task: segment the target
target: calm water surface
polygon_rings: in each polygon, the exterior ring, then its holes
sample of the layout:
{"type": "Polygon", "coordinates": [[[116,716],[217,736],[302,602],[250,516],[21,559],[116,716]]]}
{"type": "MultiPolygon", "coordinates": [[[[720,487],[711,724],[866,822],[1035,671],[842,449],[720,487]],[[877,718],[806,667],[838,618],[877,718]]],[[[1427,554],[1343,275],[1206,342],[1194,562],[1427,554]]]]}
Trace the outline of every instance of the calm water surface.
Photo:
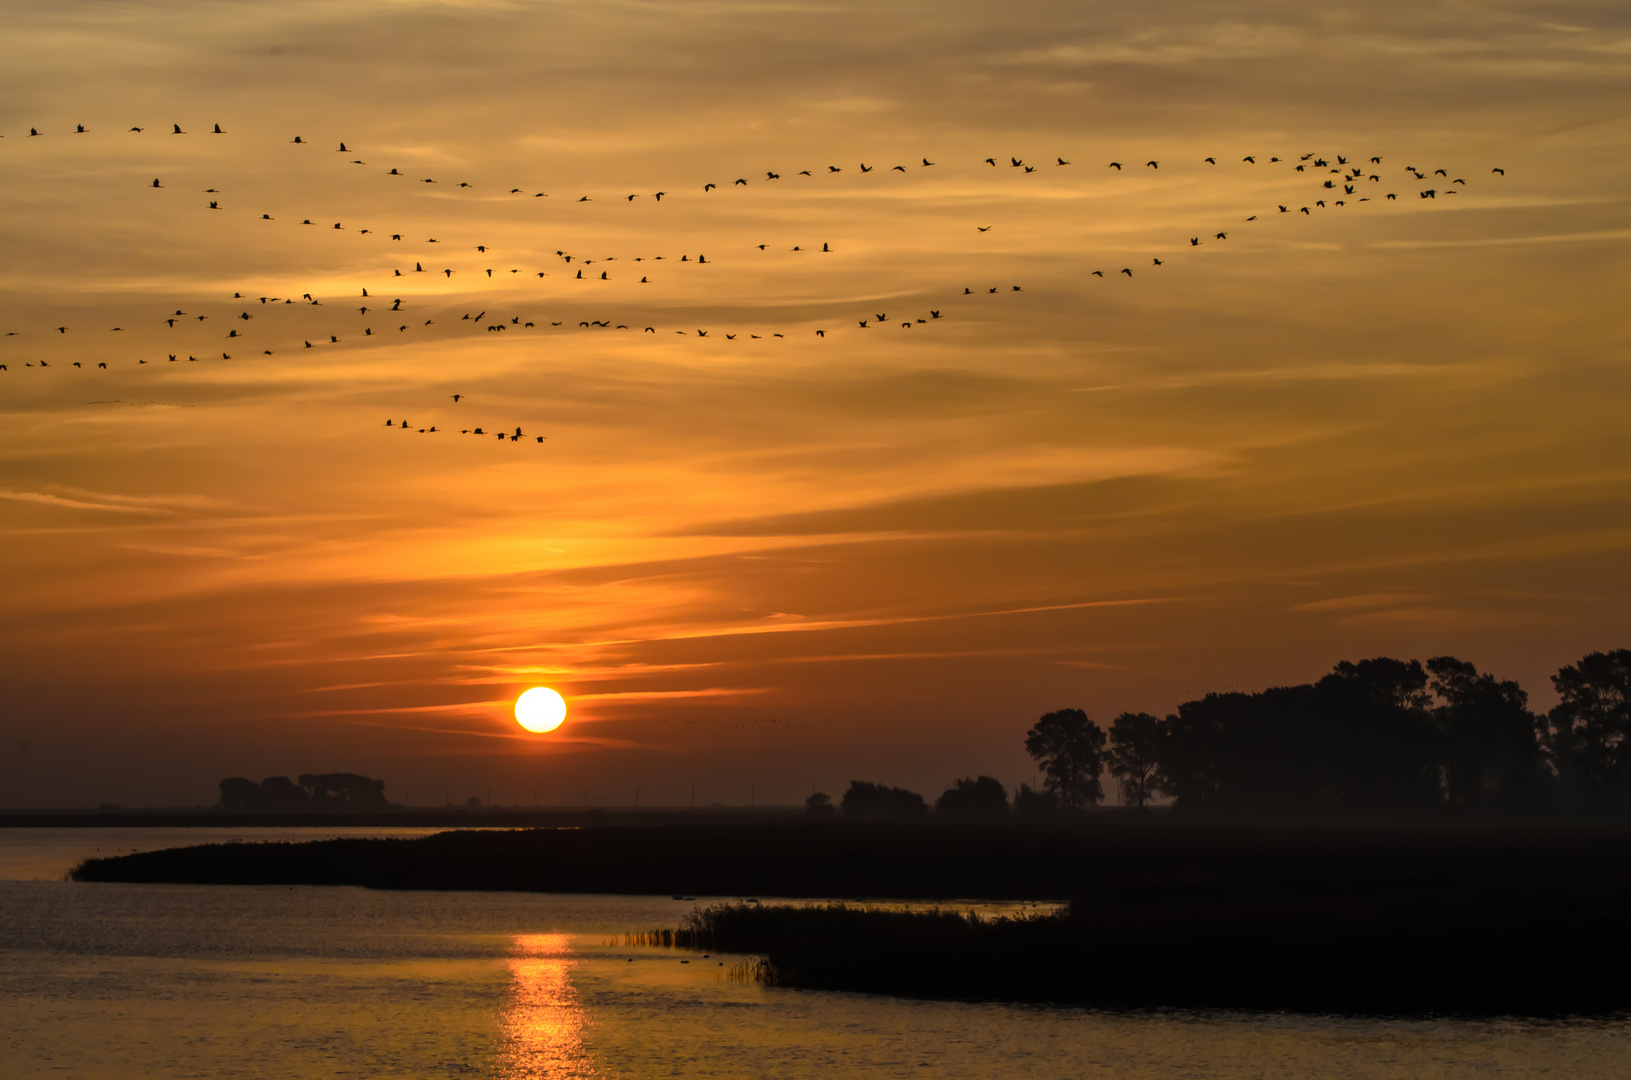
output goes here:
{"type": "MultiPolygon", "coordinates": [[[[676,924],[693,904],[661,898],[464,893],[393,893],[337,888],[151,886],[15,881],[0,883],[0,1073],[8,1077],[444,1077],[700,1077],[1237,1078],[1625,1077],[1631,1060],[1631,1021],[1561,1023],[1367,1020],[1269,1015],[1115,1014],[1086,1010],[934,1003],[763,988],[731,977],[743,959],[622,946],[624,932],[676,924]]],[[[1083,971],[1083,978],[1114,978],[1114,972],[1083,971]]]]}

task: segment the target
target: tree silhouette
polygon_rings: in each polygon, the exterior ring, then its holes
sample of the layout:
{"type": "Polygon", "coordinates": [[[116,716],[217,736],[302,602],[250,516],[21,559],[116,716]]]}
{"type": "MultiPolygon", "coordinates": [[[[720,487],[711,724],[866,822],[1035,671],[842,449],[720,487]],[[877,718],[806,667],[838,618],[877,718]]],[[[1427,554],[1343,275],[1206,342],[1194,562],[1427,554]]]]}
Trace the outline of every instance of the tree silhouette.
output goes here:
{"type": "Polygon", "coordinates": [[[1441,737],[1447,803],[1452,807],[1470,809],[1534,809],[1540,798],[1540,747],[1536,737],[1536,719],[1527,708],[1527,694],[1513,681],[1498,681],[1486,673],[1480,674],[1473,664],[1447,656],[1428,659],[1426,666],[1432,677],[1429,687],[1442,703],[1433,711],[1441,737]]]}
{"type": "Polygon", "coordinates": [[[1109,732],[1110,751],[1108,758],[1109,772],[1120,781],[1123,804],[1141,808],[1160,790],[1159,779],[1161,730],[1158,718],[1146,713],[1125,712],[1114,719],[1109,732]]]}
{"type": "Polygon", "coordinates": [[[263,805],[263,791],[261,785],[242,777],[229,777],[219,782],[221,808],[228,811],[248,811],[261,809],[263,805]]]}
{"type": "Polygon", "coordinates": [[[299,784],[308,793],[311,809],[326,810],[382,809],[390,805],[383,793],[385,782],[356,774],[346,773],[304,774],[299,777],[299,784]]]}
{"type": "Polygon", "coordinates": [[[1028,784],[1022,783],[1014,797],[1014,812],[1018,815],[1027,817],[1051,814],[1059,811],[1059,799],[1053,792],[1033,790],[1028,784]]]}
{"type": "Polygon", "coordinates": [[[806,812],[813,816],[832,816],[836,810],[829,795],[821,792],[815,792],[805,800],[806,812]]]}
{"type": "Polygon", "coordinates": [[[977,778],[965,777],[956,781],[954,787],[944,792],[935,802],[935,813],[951,816],[978,816],[1007,817],[1009,808],[1006,791],[1001,782],[992,777],[983,775],[977,778]]]}
{"type": "Polygon", "coordinates": [[[261,784],[263,807],[268,810],[295,811],[310,809],[311,799],[305,789],[297,785],[286,776],[277,776],[264,779],[261,784]]]}
{"type": "Polygon", "coordinates": [[[1443,802],[1438,734],[1431,714],[1426,673],[1419,662],[1382,657],[1352,663],[1342,662],[1316,684],[1316,721],[1322,729],[1322,771],[1330,784],[1336,805],[1348,812],[1390,812],[1434,806],[1443,802]]]}
{"type": "Polygon", "coordinates": [[[1621,649],[1607,653],[1595,652],[1584,657],[1576,664],[1563,667],[1551,679],[1561,700],[1547,717],[1545,734],[1548,749],[1561,778],[1580,793],[1588,810],[1599,813],[1631,796],[1631,650],[1621,649]]]}
{"type": "Polygon", "coordinates": [[[905,789],[852,780],[841,801],[840,808],[846,817],[900,817],[921,815],[928,811],[923,796],[905,789]]]}
{"type": "Polygon", "coordinates": [[[1103,769],[1103,751],[1106,741],[1106,734],[1079,709],[1063,709],[1043,715],[1027,733],[1025,745],[1027,751],[1039,764],[1046,778],[1044,789],[1057,795],[1062,807],[1072,810],[1094,805],[1102,800],[1103,794],[1100,777],[1103,769]]]}

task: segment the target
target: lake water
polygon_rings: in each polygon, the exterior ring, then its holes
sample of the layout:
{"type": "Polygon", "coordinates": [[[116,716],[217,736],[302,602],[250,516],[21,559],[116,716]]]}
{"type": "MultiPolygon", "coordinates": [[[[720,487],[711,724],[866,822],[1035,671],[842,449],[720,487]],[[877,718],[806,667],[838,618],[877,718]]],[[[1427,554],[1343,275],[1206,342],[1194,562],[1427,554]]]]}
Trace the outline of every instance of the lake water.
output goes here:
{"type": "MultiPolygon", "coordinates": [[[[1631,1056],[1631,1020],[1559,1022],[1358,1019],[1241,1014],[1114,1014],[1092,1010],[926,1002],[759,987],[736,973],[745,959],[624,946],[623,933],[677,924],[693,905],[664,898],[466,893],[394,893],[345,888],[143,886],[10,880],[0,884],[0,1070],[5,1077],[241,1077],[756,1078],[910,1077],[1027,1078],[1252,1078],[1625,1077],[1631,1056]]],[[[112,829],[90,839],[103,848],[137,846],[112,829]]],[[[85,841],[60,836],[33,841],[33,851],[85,841]]],[[[22,845],[21,831],[7,830],[0,846],[22,845]]],[[[1115,978],[1115,972],[1083,971],[1083,979],[1115,978]]]]}

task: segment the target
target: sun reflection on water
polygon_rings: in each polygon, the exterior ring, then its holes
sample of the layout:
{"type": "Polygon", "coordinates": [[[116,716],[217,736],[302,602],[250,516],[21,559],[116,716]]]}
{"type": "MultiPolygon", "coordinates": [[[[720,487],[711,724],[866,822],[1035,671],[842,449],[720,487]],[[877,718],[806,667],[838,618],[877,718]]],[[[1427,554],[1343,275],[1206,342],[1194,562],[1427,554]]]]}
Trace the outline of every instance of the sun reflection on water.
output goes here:
{"type": "Polygon", "coordinates": [[[550,1078],[554,1080],[601,1077],[584,1042],[588,1019],[569,976],[574,965],[568,934],[529,934],[516,936],[509,966],[511,977],[510,994],[499,1020],[502,1042],[495,1074],[505,1078],[550,1078]]]}

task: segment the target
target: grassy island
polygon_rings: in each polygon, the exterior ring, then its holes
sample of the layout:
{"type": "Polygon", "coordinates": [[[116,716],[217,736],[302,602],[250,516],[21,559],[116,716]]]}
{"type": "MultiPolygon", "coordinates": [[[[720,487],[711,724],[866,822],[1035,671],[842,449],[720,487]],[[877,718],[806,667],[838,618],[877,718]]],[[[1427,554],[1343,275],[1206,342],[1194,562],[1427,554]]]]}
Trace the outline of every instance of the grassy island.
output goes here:
{"type": "Polygon", "coordinates": [[[219,844],[89,860],[73,873],[79,881],[238,884],[339,884],[398,889],[455,889],[830,899],[833,905],[731,904],[710,906],[666,940],[686,946],[762,956],[761,977],[776,985],[962,999],[1079,1003],[1119,1007],[1223,1007],[1387,1013],[1563,1014],[1631,1009],[1631,830],[1610,826],[1199,822],[1128,815],[1031,826],[1021,822],[730,823],[444,833],[413,840],[345,839],[296,844],[219,844]],[[958,899],[1021,899],[1069,902],[1059,914],[981,921],[958,913],[958,899]],[[865,898],[940,901],[939,913],[868,908],[865,898]]]}

